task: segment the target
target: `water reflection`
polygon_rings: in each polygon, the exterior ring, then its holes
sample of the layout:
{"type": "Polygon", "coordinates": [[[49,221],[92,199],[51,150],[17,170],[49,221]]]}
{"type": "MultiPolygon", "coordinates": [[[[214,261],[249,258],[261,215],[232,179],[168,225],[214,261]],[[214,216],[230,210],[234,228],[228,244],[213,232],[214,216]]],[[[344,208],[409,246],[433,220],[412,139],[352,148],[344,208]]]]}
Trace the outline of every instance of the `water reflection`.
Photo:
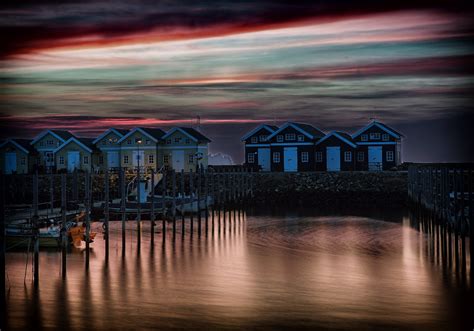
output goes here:
{"type": "MultiPolygon", "coordinates": [[[[84,250],[73,250],[68,256],[68,273],[65,281],[61,279],[60,252],[40,252],[40,290],[33,293],[30,272],[24,282],[26,255],[22,252],[12,252],[7,255],[7,267],[10,291],[7,299],[9,326],[13,329],[59,328],[64,329],[141,329],[145,328],[178,329],[184,328],[201,329],[215,328],[238,329],[258,328],[303,329],[325,328],[330,329],[451,329],[469,324],[466,309],[470,303],[462,284],[456,281],[455,272],[442,272],[432,256],[436,249],[423,233],[414,228],[414,218],[399,209],[394,211],[354,212],[349,216],[316,214],[312,211],[243,214],[228,212],[205,227],[205,220],[199,236],[196,222],[192,233],[188,222],[183,237],[179,223],[174,236],[170,224],[164,241],[158,221],[153,246],[149,232],[150,224],[143,220],[140,249],[137,244],[136,221],[127,224],[126,247],[122,252],[121,223],[111,223],[109,259],[105,260],[105,244],[102,237],[92,244],[90,271],[85,271],[84,250]]],[[[100,231],[100,224],[94,224],[94,230],[100,231]]]]}

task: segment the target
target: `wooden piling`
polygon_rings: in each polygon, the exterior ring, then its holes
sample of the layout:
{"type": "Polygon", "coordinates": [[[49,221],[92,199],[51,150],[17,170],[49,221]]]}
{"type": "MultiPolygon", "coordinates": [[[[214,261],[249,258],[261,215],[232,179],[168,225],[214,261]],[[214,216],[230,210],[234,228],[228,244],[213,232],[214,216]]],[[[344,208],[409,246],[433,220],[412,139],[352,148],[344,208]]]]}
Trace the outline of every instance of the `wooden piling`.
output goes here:
{"type": "Polygon", "coordinates": [[[120,206],[121,211],[122,235],[122,254],[124,257],[126,250],[126,222],[127,218],[126,211],[126,199],[127,201],[126,192],[126,178],[125,169],[121,167],[119,171],[120,177],[121,207],[120,206]]]}
{"type": "Polygon", "coordinates": [[[173,231],[173,238],[175,238],[176,234],[176,174],[175,170],[172,170],[172,211],[173,231]]]}
{"type": "Polygon", "coordinates": [[[105,259],[107,263],[109,259],[109,227],[110,213],[109,209],[110,197],[109,176],[109,172],[107,168],[104,173],[104,189],[105,193],[104,200],[104,226],[105,248],[105,259]]]}
{"type": "Polygon", "coordinates": [[[204,189],[205,217],[205,228],[206,236],[208,233],[208,225],[209,217],[208,212],[209,214],[208,201],[209,190],[208,185],[209,185],[208,172],[207,170],[204,170],[203,175],[204,173],[204,189]]]}
{"type": "Polygon", "coordinates": [[[163,209],[162,216],[162,233],[163,241],[165,241],[166,237],[166,201],[167,191],[167,187],[166,183],[167,177],[166,171],[163,171],[162,184],[162,211],[163,209]]]}
{"type": "Polygon", "coordinates": [[[38,218],[39,198],[38,193],[39,195],[38,180],[38,174],[37,170],[33,177],[33,224],[34,232],[33,236],[34,250],[34,287],[38,289],[39,283],[39,225],[38,218]]]}
{"type": "Polygon", "coordinates": [[[1,291],[0,306],[0,329],[6,329],[6,292],[5,288],[6,284],[5,274],[6,254],[6,248],[5,225],[5,212],[4,214],[5,206],[5,179],[4,175],[0,170],[0,234],[1,238],[0,243],[0,287],[1,291]]]}
{"type": "Polygon", "coordinates": [[[185,193],[185,186],[184,169],[181,170],[180,183],[180,189],[181,201],[180,199],[181,212],[182,232],[183,237],[185,234],[185,217],[184,213],[185,193]]]}
{"type": "Polygon", "coordinates": [[[62,265],[62,278],[65,279],[67,271],[67,251],[68,239],[66,219],[67,200],[66,174],[62,173],[61,176],[61,243],[62,265]]]}
{"type": "MultiPolygon", "coordinates": [[[[193,206],[195,198],[194,195],[194,186],[193,179],[194,175],[192,169],[190,169],[189,176],[190,195],[190,200],[191,206],[193,206]]],[[[191,236],[193,233],[194,222],[193,215],[193,208],[191,208],[190,219],[190,230],[191,236]]]]}
{"type": "Polygon", "coordinates": [[[202,168],[199,166],[198,165],[197,172],[197,176],[198,174],[197,181],[197,208],[198,228],[198,233],[200,236],[201,232],[201,210],[200,206],[201,198],[202,174],[202,168]]]}
{"type": "Polygon", "coordinates": [[[86,227],[85,232],[86,251],[85,264],[85,268],[87,272],[89,270],[90,248],[90,196],[91,192],[90,187],[90,174],[86,172],[85,177],[84,193],[85,215],[85,223],[86,227]]]}
{"type": "Polygon", "coordinates": [[[151,201],[150,222],[150,236],[151,244],[153,247],[154,243],[154,235],[155,217],[156,219],[155,212],[155,172],[152,168],[151,173],[151,201]]]}
{"type": "Polygon", "coordinates": [[[469,217],[470,225],[469,223],[470,235],[469,233],[470,239],[470,272],[471,288],[473,288],[474,280],[474,230],[473,207],[474,209],[473,195],[472,190],[473,192],[473,182],[472,169],[469,169],[468,176],[468,187],[469,209],[469,217]]]}
{"type": "MultiPolygon", "coordinates": [[[[137,208],[136,222],[137,240],[137,253],[140,254],[141,246],[141,172],[140,167],[141,166],[137,165],[137,178],[136,176],[137,184],[137,192],[136,196],[137,208]]],[[[137,156],[138,160],[141,156],[137,156]]]]}
{"type": "Polygon", "coordinates": [[[50,176],[50,211],[52,215],[54,212],[54,175],[51,171],[50,176]]]}

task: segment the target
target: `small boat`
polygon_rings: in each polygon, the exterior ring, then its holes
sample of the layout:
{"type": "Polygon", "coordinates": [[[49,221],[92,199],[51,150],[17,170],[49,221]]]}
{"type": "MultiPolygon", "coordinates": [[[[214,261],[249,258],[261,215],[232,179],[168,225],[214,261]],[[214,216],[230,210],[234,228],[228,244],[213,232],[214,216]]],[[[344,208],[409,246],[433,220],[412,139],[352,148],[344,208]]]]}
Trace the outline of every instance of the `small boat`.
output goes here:
{"type": "MultiPolygon", "coordinates": [[[[6,229],[6,240],[7,246],[12,247],[27,247],[33,243],[32,239],[34,235],[34,230],[32,226],[28,224],[22,224],[20,227],[16,226],[17,227],[8,226],[6,229]]],[[[39,243],[40,247],[59,247],[60,243],[60,228],[56,226],[52,226],[45,228],[39,228],[39,243]]]]}

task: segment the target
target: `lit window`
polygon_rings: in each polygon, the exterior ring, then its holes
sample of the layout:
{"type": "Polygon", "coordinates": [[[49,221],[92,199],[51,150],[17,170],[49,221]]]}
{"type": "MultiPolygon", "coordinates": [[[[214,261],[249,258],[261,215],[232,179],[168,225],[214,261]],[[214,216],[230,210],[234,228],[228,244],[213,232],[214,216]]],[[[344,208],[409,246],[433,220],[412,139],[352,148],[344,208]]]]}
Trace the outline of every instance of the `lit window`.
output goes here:
{"type": "Polygon", "coordinates": [[[24,157],[21,157],[20,162],[21,165],[25,165],[26,163],[26,157],[22,156],[24,157]]]}
{"type": "Polygon", "coordinates": [[[265,135],[260,135],[259,137],[259,141],[262,142],[266,141],[267,136],[265,135]]]}
{"type": "Polygon", "coordinates": [[[283,142],[284,140],[284,139],[283,135],[277,135],[277,142],[283,142]]]}
{"type": "Polygon", "coordinates": [[[59,163],[60,165],[64,165],[65,163],[65,161],[64,156],[60,156],[59,159],[59,163]]]}
{"type": "Polygon", "coordinates": [[[253,153],[248,153],[247,158],[248,163],[254,163],[255,158],[255,154],[253,153]]]}
{"type": "Polygon", "coordinates": [[[129,159],[128,155],[124,155],[123,160],[124,164],[128,164],[129,163],[129,159]]]}
{"type": "Polygon", "coordinates": [[[252,137],[251,139],[251,143],[257,143],[258,142],[258,138],[256,137],[252,137]]]}
{"type": "Polygon", "coordinates": [[[382,136],[382,140],[385,141],[389,141],[389,135],[387,134],[383,134],[382,136]]]}
{"type": "Polygon", "coordinates": [[[189,156],[189,164],[193,164],[194,162],[194,156],[195,155],[191,154],[189,156]]]}
{"type": "Polygon", "coordinates": [[[297,140],[300,142],[304,141],[304,135],[298,135],[297,140]]]}
{"type": "Polygon", "coordinates": [[[296,139],[296,135],[293,133],[289,133],[285,135],[285,140],[290,141],[294,141],[296,139]]]}
{"type": "Polygon", "coordinates": [[[386,154],[386,161],[393,162],[394,160],[394,155],[393,151],[387,151],[386,154]]]}
{"type": "Polygon", "coordinates": [[[302,152],[301,155],[301,161],[305,163],[309,162],[309,153],[307,152],[302,152]]]}
{"type": "Polygon", "coordinates": [[[169,155],[164,155],[163,157],[163,161],[166,165],[169,161],[169,155]]]}
{"type": "Polygon", "coordinates": [[[358,152],[357,155],[357,160],[360,162],[364,161],[364,152],[358,152]]]}
{"type": "Polygon", "coordinates": [[[344,161],[346,162],[350,162],[352,159],[352,153],[353,152],[348,151],[344,152],[344,161]]]}
{"type": "Polygon", "coordinates": [[[374,133],[370,133],[370,139],[373,140],[380,140],[380,133],[376,132],[372,132],[374,133]]]}
{"type": "Polygon", "coordinates": [[[83,163],[85,164],[89,164],[89,157],[88,156],[84,156],[83,159],[83,163]]]}
{"type": "Polygon", "coordinates": [[[152,154],[151,153],[148,157],[148,163],[153,164],[154,162],[154,155],[152,154]]]}
{"type": "Polygon", "coordinates": [[[136,139],[135,137],[135,143],[141,143],[142,142],[142,138],[141,137],[137,137],[136,139]]]}
{"type": "Polygon", "coordinates": [[[273,155],[273,162],[276,163],[280,163],[280,152],[274,152],[273,155]]]}
{"type": "Polygon", "coordinates": [[[361,137],[361,141],[368,141],[368,135],[366,134],[362,134],[361,137]]]}
{"type": "Polygon", "coordinates": [[[322,162],[323,160],[323,153],[321,152],[316,152],[316,162],[322,162]]]}

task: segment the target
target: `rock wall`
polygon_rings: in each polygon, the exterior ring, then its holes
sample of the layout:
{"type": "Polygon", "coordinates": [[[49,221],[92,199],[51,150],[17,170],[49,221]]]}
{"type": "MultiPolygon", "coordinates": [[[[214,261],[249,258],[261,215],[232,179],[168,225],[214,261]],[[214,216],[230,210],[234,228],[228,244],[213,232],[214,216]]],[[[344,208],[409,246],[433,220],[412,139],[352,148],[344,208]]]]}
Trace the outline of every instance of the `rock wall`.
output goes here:
{"type": "Polygon", "coordinates": [[[254,200],[256,204],[271,204],[328,205],[335,203],[377,204],[398,203],[404,204],[407,199],[407,172],[401,172],[305,172],[303,173],[253,173],[253,179],[255,196],[254,200]]]}

